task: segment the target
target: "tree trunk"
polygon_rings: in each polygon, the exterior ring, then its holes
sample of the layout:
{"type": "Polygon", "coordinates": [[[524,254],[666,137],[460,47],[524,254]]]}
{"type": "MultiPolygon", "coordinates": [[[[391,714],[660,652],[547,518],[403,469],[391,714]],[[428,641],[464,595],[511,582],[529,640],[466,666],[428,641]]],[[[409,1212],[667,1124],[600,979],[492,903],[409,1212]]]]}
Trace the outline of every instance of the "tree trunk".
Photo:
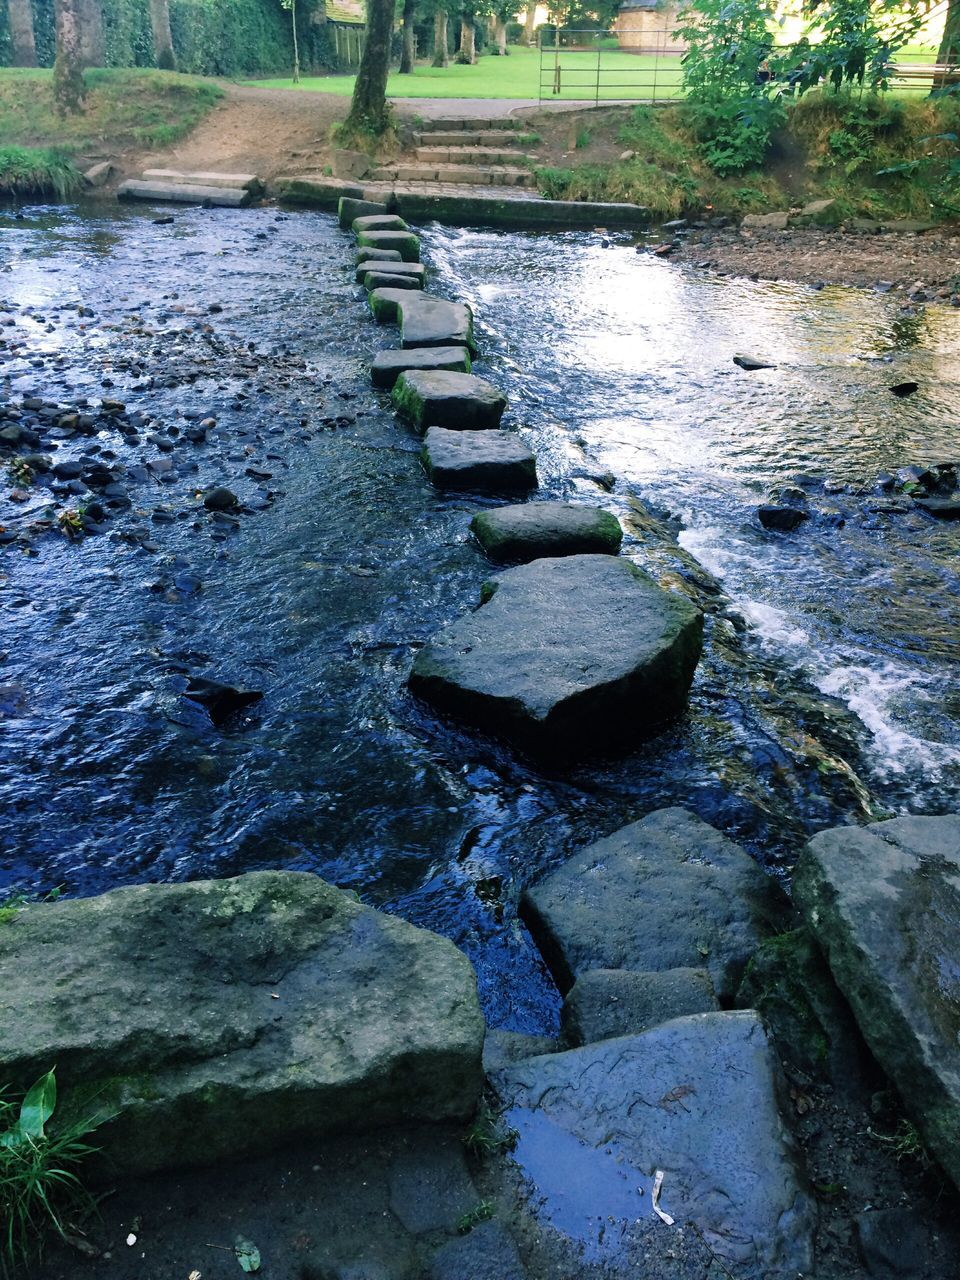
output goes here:
{"type": "Polygon", "coordinates": [[[378,135],[384,132],[389,122],[385,93],[389,69],[391,39],[394,15],[394,0],[368,0],[367,7],[366,39],[353,93],[351,108],[344,126],[345,132],[368,132],[378,135]]]}
{"type": "Polygon", "coordinates": [[[494,37],[498,55],[501,56],[507,56],[507,25],[506,20],[498,15],[495,19],[494,37]]]}
{"type": "Polygon", "coordinates": [[[301,78],[297,26],[297,17],[296,0],[291,0],[290,7],[291,17],[293,52],[294,57],[293,74],[293,83],[298,84],[301,78]]]}
{"type": "Polygon", "coordinates": [[[166,70],[176,70],[176,61],[173,48],[169,10],[169,0],[149,0],[150,15],[156,63],[158,68],[166,70]]]}
{"type": "Polygon", "coordinates": [[[524,45],[531,46],[536,43],[535,25],[536,23],[536,3],[531,3],[526,11],[522,40],[524,45]]]}
{"type": "Polygon", "coordinates": [[[447,67],[449,62],[447,42],[448,38],[447,34],[448,16],[446,9],[441,8],[436,11],[434,18],[434,49],[432,63],[433,67],[447,67]]]}
{"type": "Polygon", "coordinates": [[[104,27],[101,0],[80,0],[79,6],[81,25],[80,35],[82,63],[84,67],[103,67],[105,62],[104,27]]]}
{"type": "Polygon", "coordinates": [[[54,71],[54,96],[56,108],[60,115],[81,112],[85,92],[83,78],[79,0],[54,0],[56,51],[54,71]]]}
{"type": "Polygon", "coordinates": [[[475,40],[475,32],[473,18],[465,15],[461,19],[461,32],[460,49],[456,59],[458,63],[472,65],[476,63],[475,40]]]}
{"type": "Polygon", "coordinates": [[[400,74],[412,74],[414,70],[415,56],[415,38],[414,23],[417,0],[404,0],[402,14],[402,46],[399,70],[400,74]]]}
{"type": "Polygon", "coordinates": [[[32,5],[31,0],[8,0],[8,12],[10,35],[12,50],[12,65],[20,67],[37,67],[37,62],[32,5]]]}
{"type": "MultiPolygon", "coordinates": [[[[937,64],[956,64],[960,55],[960,0],[950,0],[937,59],[937,64]]],[[[960,77],[954,71],[936,76],[932,86],[934,91],[956,83],[960,77]]]]}

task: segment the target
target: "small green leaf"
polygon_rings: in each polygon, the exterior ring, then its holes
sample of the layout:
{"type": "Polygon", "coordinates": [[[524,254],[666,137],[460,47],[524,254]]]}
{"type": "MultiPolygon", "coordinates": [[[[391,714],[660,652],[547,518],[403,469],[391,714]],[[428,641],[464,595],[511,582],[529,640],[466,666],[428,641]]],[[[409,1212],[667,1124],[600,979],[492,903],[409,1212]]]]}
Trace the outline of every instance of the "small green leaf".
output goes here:
{"type": "Polygon", "coordinates": [[[245,1273],[255,1273],[259,1271],[261,1266],[261,1258],[257,1245],[241,1236],[237,1236],[235,1243],[234,1251],[241,1268],[245,1273]]]}
{"type": "Polygon", "coordinates": [[[36,1139],[44,1137],[44,1124],[51,1118],[56,1106],[56,1083],[54,1073],[52,1069],[30,1088],[22,1103],[17,1127],[23,1135],[36,1139]]]}

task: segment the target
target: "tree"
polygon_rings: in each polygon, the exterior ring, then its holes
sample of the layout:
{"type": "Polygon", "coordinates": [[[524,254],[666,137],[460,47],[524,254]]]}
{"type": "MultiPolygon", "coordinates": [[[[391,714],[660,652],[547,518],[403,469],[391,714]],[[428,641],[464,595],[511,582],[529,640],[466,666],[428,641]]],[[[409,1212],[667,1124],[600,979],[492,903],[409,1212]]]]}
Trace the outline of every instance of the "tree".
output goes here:
{"type": "Polygon", "coordinates": [[[399,70],[400,74],[410,74],[414,72],[416,41],[415,36],[415,22],[417,7],[417,0],[403,0],[402,11],[402,35],[401,56],[399,70]]]}
{"type": "Polygon", "coordinates": [[[296,0],[281,0],[281,6],[291,14],[291,21],[293,52],[293,80],[295,84],[300,82],[300,65],[297,26],[297,17],[296,0]]]}
{"type": "Polygon", "coordinates": [[[449,66],[448,47],[448,10],[441,4],[437,9],[434,16],[434,47],[432,63],[433,67],[443,68],[449,66]]]}
{"type": "Polygon", "coordinates": [[[81,42],[81,24],[79,0],[54,0],[56,54],[54,69],[54,97],[56,109],[60,115],[82,111],[85,94],[81,42]]]}
{"type": "Polygon", "coordinates": [[[390,122],[386,99],[386,85],[389,69],[391,40],[394,18],[395,0],[367,0],[366,38],[352,97],[351,108],[343,127],[345,136],[360,133],[379,135],[386,130],[390,122]]]}
{"type": "Polygon", "coordinates": [[[156,63],[159,68],[172,71],[177,70],[170,25],[169,0],[150,0],[149,5],[156,63]]]}
{"type": "MultiPolygon", "coordinates": [[[[960,0],[950,0],[947,12],[940,46],[937,58],[937,64],[955,67],[960,57],[960,0]]],[[[933,87],[935,91],[957,83],[957,74],[955,68],[952,72],[942,73],[936,78],[933,87]]]]}
{"type": "Polygon", "coordinates": [[[101,0],[80,0],[80,30],[81,56],[84,67],[102,67],[106,62],[105,51],[103,13],[101,0]]]}
{"type": "Polygon", "coordinates": [[[20,67],[37,67],[37,61],[32,4],[30,0],[8,0],[8,15],[12,53],[12,65],[20,67]]]}
{"type": "Polygon", "coordinates": [[[533,46],[536,42],[536,3],[530,3],[525,13],[524,28],[522,36],[522,43],[527,46],[533,46]]]}
{"type": "Polygon", "coordinates": [[[460,17],[461,24],[460,41],[460,47],[455,60],[458,64],[471,65],[477,62],[475,42],[475,25],[476,11],[471,7],[461,10],[460,17]]]}

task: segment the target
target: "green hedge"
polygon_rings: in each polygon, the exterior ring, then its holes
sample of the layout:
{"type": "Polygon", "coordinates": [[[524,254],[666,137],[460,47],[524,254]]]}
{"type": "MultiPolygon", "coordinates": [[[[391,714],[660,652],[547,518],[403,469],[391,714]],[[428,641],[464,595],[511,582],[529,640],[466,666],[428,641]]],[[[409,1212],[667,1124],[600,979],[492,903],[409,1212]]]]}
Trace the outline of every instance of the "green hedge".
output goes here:
{"type": "MultiPolygon", "coordinates": [[[[290,17],[277,0],[170,0],[171,29],[180,72],[231,77],[284,74],[292,68],[293,58],[290,17]]],[[[104,28],[107,66],[155,66],[148,0],[103,0],[104,28]]],[[[301,61],[306,72],[334,66],[327,27],[311,22],[311,0],[298,0],[298,32],[301,61]]],[[[40,66],[52,66],[54,58],[53,0],[33,0],[36,45],[40,66]]],[[[0,0],[0,65],[10,65],[11,55],[6,0],[0,0]]]]}

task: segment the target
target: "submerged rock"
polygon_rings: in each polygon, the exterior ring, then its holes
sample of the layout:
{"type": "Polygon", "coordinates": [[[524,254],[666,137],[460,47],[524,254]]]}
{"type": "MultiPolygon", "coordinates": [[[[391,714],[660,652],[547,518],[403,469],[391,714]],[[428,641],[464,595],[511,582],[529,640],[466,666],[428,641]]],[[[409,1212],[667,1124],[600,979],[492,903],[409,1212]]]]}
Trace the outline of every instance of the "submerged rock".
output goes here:
{"type": "Polygon", "coordinates": [[[567,991],[580,976],[595,969],[627,969],[641,972],[693,968],[706,968],[721,1002],[731,1004],[750,956],[782,919],[783,903],[776,885],[744,850],[684,808],[669,808],[654,812],[587,847],[523,895],[520,910],[562,991],[567,991]]]}
{"type": "Polygon", "coordinates": [[[202,677],[191,677],[183,696],[204,707],[215,725],[220,726],[227,722],[232,716],[261,700],[264,693],[254,690],[241,690],[226,684],[202,677]]]}
{"type": "Polygon", "coordinates": [[[589,554],[618,554],[624,534],[616,517],[601,508],[562,502],[530,502],[479,512],[470,523],[471,531],[489,558],[497,563],[524,562],[543,557],[589,554]]]}
{"type": "Polygon", "coordinates": [[[763,504],[757,508],[758,519],[763,527],[771,530],[787,532],[793,530],[810,517],[806,510],[794,507],[772,504],[763,504]]]}
{"type": "Polygon", "coordinates": [[[664,1226],[655,1215],[651,1190],[657,1169],[664,1173],[660,1206],[682,1229],[693,1226],[728,1271],[741,1280],[791,1280],[811,1272],[815,1210],[802,1180],[779,1112],[777,1062],[754,1011],[709,1013],[676,1019],[644,1033],[534,1059],[494,1074],[491,1084],[507,1110],[506,1120],[520,1134],[514,1155],[548,1216],[554,1203],[566,1201],[562,1224],[579,1226],[578,1237],[595,1245],[606,1233],[644,1251],[663,1240],[664,1226]],[[571,1204],[570,1187],[579,1188],[571,1204]]]}
{"type": "Polygon", "coordinates": [[[763,361],[762,359],[746,354],[738,354],[733,357],[733,363],[745,371],[756,371],[776,367],[774,363],[763,361]]]}
{"type": "Polygon", "coordinates": [[[926,1145],[956,1185],[960,1187],[960,815],[936,817],[902,817],[863,828],[841,827],[819,833],[806,846],[794,876],[794,896],[815,936],[874,1056],[895,1084],[926,1145]]]}
{"type": "Polygon", "coordinates": [[[641,740],[682,710],[702,646],[702,614],[687,598],[663,591],[646,573],[627,561],[608,556],[583,555],[560,559],[543,559],[503,572],[492,585],[481,608],[447,627],[417,655],[410,677],[410,688],[441,711],[538,754],[574,759],[587,753],[641,740]]]}
{"type": "Polygon", "coordinates": [[[63,1111],[115,1114],[96,1134],[96,1143],[120,1170],[144,1171],[209,1163],[304,1138],[406,1122],[468,1116],[479,1097],[484,1026],[470,962],[445,939],[373,910],[310,874],[269,871],[224,880],[122,888],[94,898],[27,905],[0,934],[0,1060],[4,1082],[24,1089],[56,1063],[63,1111]]]}
{"type": "Polygon", "coordinates": [[[397,410],[422,430],[434,426],[457,430],[481,430],[498,428],[507,403],[506,397],[490,383],[470,374],[438,370],[408,370],[402,373],[393,390],[393,402],[397,410]]]}

